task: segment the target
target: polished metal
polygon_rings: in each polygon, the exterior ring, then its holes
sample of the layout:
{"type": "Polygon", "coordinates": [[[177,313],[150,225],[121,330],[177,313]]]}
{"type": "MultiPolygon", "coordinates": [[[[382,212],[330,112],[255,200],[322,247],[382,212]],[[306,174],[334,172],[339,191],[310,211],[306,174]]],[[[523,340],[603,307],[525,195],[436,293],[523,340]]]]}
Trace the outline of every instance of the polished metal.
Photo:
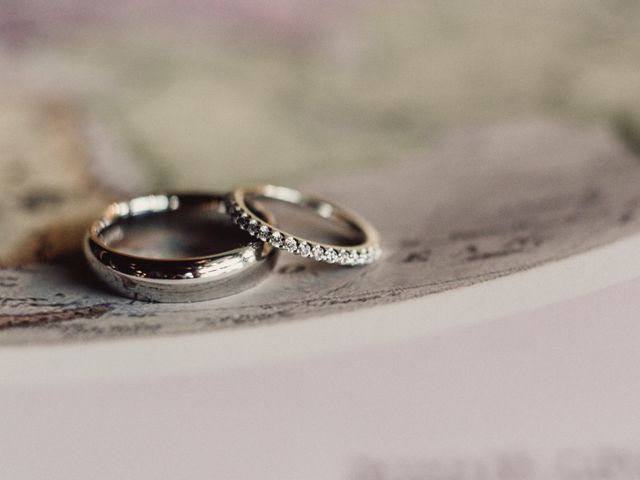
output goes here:
{"type": "MultiPolygon", "coordinates": [[[[173,303],[203,301],[231,295],[252,287],[270,273],[275,263],[277,250],[267,243],[260,241],[253,241],[248,235],[246,244],[231,250],[199,257],[185,258],[151,258],[128,254],[109,245],[107,237],[108,232],[125,220],[144,215],[161,215],[170,212],[193,210],[208,212],[212,214],[226,214],[225,195],[174,194],[146,196],[111,204],[104,213],[102,218],[93,223],[85,237],[84,250],[89,264],[101,280],[118,293],[124,296],[145,301],[173,303]]],[[[266,221],[274,221],[267,213],[258,212],[266,221]]]]}
{"type": "Polygon", "coordinates": [[[381,256],[380,237],[376,229],[365,219],[353,212],[334,203],[290,188],[272,185],[262,185],[253,187],[236,189],[232,192],[229,202],[228,209],[235,223],[251,235],[269,243],[275,247],[291,253],[323,262],[348,266],[366,265],[374,262],[381,256]],[[352,231],[357,239],[353,244],[334,244],[315,241],[282,230],[261,216],[255,200],[268,199],[276,200],[309,210],[322,218],[345,225],[352,231]]]}

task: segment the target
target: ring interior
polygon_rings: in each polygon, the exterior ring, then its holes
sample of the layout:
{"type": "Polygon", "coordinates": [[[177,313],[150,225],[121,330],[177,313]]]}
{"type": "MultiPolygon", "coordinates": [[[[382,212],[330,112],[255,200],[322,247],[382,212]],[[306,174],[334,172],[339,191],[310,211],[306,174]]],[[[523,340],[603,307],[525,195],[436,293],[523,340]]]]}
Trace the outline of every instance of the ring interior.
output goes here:
{"type": "Polygon", "coordinates": [[[218,258],[250,248],[256,241],[249,236],[234,228],[238,235],[246,237],[244,244],[233,249],[204,255],[192,256],[184,256],[173,258],[166,257],[144,256],[126,252],[113,247],[112,243],[123,232],[112,229],[120,224],[132,219],[152,215],[159,215],[184,210],[218,213],[226,213],[223,196],[218,196],[194,194],[172,194],[170,195],[153,195],[136,198],[126,202],[113,203],[106,211],[104,216],[91,227],[89,236],[91,241],[104,250],[112,254],[129,259],[171,263],[194,262],[218,258]],[[108,238],[111,233],[116,238],[108,238]]]}
{"type": "Polygon", "coordinates": [[[343,234],[345,242],[343,246],[353,246],[362,244],[366,242],[368,238],[368,233],[362,224],[362,220],[356,215],[336,205],[289,188],[270,185],[266,185],[258,188],[244,192],[247,206],[253,211],[260,207],[259,201],[264,200],[276,200],[300,209],[310,210],[323,219],[339,224],[348,228],[349,232],[343,234]]]}

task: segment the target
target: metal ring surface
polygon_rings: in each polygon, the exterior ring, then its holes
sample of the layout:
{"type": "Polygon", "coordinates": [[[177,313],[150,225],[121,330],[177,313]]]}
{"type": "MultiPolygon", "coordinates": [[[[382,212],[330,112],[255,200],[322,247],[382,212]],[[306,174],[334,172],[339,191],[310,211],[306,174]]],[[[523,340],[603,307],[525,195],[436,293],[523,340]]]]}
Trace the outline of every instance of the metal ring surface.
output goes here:
{"type": "MultiPolygon", "coordinates": [[[[124,296],[145,301],[173,303],[203,301],[231,295],[252,287],[273,270],[277,251],[269,244],[247,238],[247,244],[232,250],[199,257],[185,258],[150,258],[128,254],[109,246],[103,237],[106,231],[125,219],[145,215],[154,215],[186,209],[196,209],[226,214],[225,195],[217,194],[161,194],[135,198],[128,201],[111,204],[105,211],[102,218],[93,223],[85,237],[84,250],[88,263],[101,280],[118,293],[124,296]]],[[[267,220],[273,220],[267,213],[259,212],[267,220]]]]}
{"type": "Polygon", "coordinates": [[[362,217],[347,209],[327,200],[286,187],[270,185],[261,185],[247,188],[239,188],[233,191],[230,198],[228,208],[234,222],[249,234],[278,248],[300,256],[327,263],[348,266],[366,265],[374,262],[381,256],[380,238],[376,229],[362,217]],[[345,224],[360,236],[362,241],[354,245],[338,245],[314,241],[286,232],[267,220],[260,217],[257,206],[247,201],[247,197],[274,199],[300,207],[309,209],[320,217],[345,224]]]}

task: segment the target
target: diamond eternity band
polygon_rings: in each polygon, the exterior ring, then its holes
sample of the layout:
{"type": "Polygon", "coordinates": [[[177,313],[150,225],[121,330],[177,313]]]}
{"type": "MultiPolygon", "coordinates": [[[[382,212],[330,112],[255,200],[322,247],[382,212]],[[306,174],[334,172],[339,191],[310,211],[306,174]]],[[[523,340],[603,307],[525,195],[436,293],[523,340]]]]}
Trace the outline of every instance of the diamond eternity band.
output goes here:
{"type": "Polygon", "coordinates": [[[356,214],[334,204],[289,188],[270,185],[262,185],[257,187],[237,189],[233,192],[227,202],[227,210],[233,222],[252,236],[270,244],[276,248],[300,256],[322,262],[347,266],[367,265],[376,261],[381,255],[378,233],[368,222],[356,214]],[[317,214],[327,219],[346,222],[363,237],[364,241],[356,245],[333,245],[309,240],[286,232],[263,220],[253,212],[245,199],[249,196],[269,198],[293,204],[303,208],[310,208],[317,214]]]}

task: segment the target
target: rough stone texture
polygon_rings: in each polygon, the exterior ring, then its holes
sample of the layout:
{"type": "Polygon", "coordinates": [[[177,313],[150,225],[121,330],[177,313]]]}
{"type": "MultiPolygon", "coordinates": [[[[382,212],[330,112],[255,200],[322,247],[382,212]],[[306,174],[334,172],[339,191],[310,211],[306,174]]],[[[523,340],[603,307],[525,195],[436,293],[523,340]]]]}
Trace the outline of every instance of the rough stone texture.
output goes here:
{"type": "Polygon", "coordinates": [[[413,160],[356,174],[322,178],[304,187],[338,200],[369,218],[381,230],[385,252],[379,264],[366,268],[345,268],[317,264],[310,260],[283,254],[275,274],[255,289],[233,297],[205,303],[166,305],[137,303],[107,293],[92,277],[74,243],[65,254],[45,263],[28,263],[0,270],[0,345],[181,333],[282,321],[299,321],[306,316],[354,309],[425,295],[502,276],[589,249],[637,231],[640,227],[640,163],[607,128],[596,126],[576,126],[536,119],[486,128],[455,131],[443,137],[429,152],[413,160]]]}

